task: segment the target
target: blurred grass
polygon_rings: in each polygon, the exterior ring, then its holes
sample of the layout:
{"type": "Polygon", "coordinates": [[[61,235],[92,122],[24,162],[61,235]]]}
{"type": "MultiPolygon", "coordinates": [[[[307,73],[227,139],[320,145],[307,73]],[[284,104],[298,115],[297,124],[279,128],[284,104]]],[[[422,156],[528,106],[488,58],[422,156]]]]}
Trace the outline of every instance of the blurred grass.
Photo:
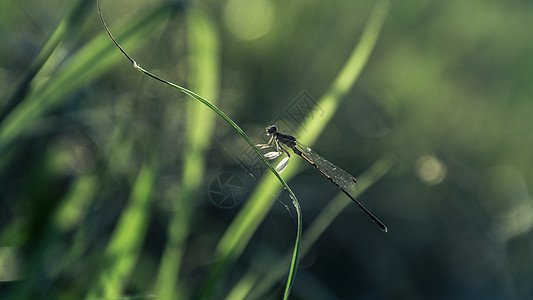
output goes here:
{"type": "MultiPolygon", "coordinates": [[[[199,194],[201,185],[205,176],[206,151],[211,141],[211,137],[208,133],[213,131],[215,113],[194,101],[187,101],[187,122],[183,155],[182,181],[179,192],[176,196],[174,211],[168,226],[168,238],[159,268],[156,287],[159,297],[166,299],[183,299],[190,298],[191,292],[186,283],[186,279],[179,278],[183,263],[186,241],[190,233],[190,223],[195,213],[193,200],[199,194]]],[[[218,99],[220,64],[220,47],[215,25],[207,12],[199,7],[193,7],[188,10],[187,15],[189,55],[189,82],[191,89],[216,104],[218,99]]]]}
{"type": "MultiPolygon", "coordinates": [[[[17,85],[14,91],[3,107],[0,113],[0,121],[1,121],[22,101],[27,93],[31,83],[36,75],[47,61],[68,33],[74,28],[78,28],[81,22],[84,21],[87,14],[83,13],[87,10],[89,4],[93,2],[90,0],[81,1],[73,2],[72,7],[58,25],[29,68],[26,73],[17,85]]],[[[3,12],[10,11],[6,7],[3,12]]]]}
{"type": "MultiPolygon", "coordinates": [[[[111,29],[123,45],[160,74],[186,84],[206,98],[213,99],[247,131],[262,130],[252,138],[259,141],[266,121],[274,118],[292,96],[302,90],[321,97],[319,101],[326,127],[307,122],[300,131],[290,132],[347,171],[364,170],[381,178],[369,187],[364,186],[374,180],[360,176],[362,199],[391,229],[384,236],[356,209],[341,210],[349,201],[339,196],[322,208],[329,186],[313,169],[294,159],[284,174],[303,200],[306,231],[301,251],[307,253],[296,280],[293,297],[306,299],[330,294],[331,298],[407,298],[530,299],[533,294],[529,280],[533,271],[532,206],[531,121],[532,42],[528,25],[533,8],[529,2],[395,2],[381,31],[379,13],[367,18],[375,1],[301,2],[265,1],[274,17],[267,34],[254,40],[241,40],[227,24],[226,2],[206,1],[199,7],[209,12],[211,30],[199,31],[202,16],[196,3],[122,1],[106,2],[111,29]],[[392,151],[399,161],[385,176],[381,159],[392,151]],[[216,32],[218,52],[200,53],[211,46],[195,44],[209,41],[209,31],[216,32]],[[352,48],[365,23],[369,23],[356,52],[352,48]],[[186,10],[187,20],[174,9],[186,10]]],[[[231,157],[243,148],[224,127],[206,123],[201,106],[171,93],[128,69],[101,29],[92,1],[3,1],[0,5],[0,107],[4,118],[0,124],[0,281],[0,299],[76,299],[106,293],[122,298],[189,297],[199,294],[208,274],[217,267],[213,257],[227,256],[231,262],[218,275],[212,298],[278,298],[289,263],[287,244],[294,242],[293,225],[284,208],[250,207],[260,193],[268,195],[269,206],[279,193],[279,183],[266,177],[260,185],[246,183],[243,210],[213,208],[204,192],[213,174],[233,167],[231,157]],[[247,219],[239,230],[230,224],[247,219]],[[212,127],[200,133],[199,124],[212,127]],[[213,138],[221,148],[209,145],[213,138]],[[115,252],[120,257],[106,261],[115,252]]]]}
{"type": "MultiPolygon", "coordinates": [[[[89,41],[69,57],[56,58],[64,49],[59,49],[64,39],[81,27],[76,22],[83,21],[85,16],[94,14],[94,10],[88,10],[88,1],[78,1],[60,23],[30,67],[4,107],[5,118],[0,129],[0,151],[3,157],[2,171],[7,172],[6,168],[10,162],[4,158],[16,155],[19,142],[32,138],[53,133],[55,128],[47,127],[47,122],[41,120],[53,110],[61,105],[68,99],[68,95],[78,90],[88,81],[100,76],[115,65],[120,57],[103,33],[89,41]]],[[[38,238],[33,242],[29,231],[22,239],[28,245],[35,244],[35,251],[29,255],[25,273],[30,279],[38,277],[61,236],[68,233],[84,222],[84,211],[90,206],[95,193],[102,181],[96,180],[90,175],[83,175],[65,187],[69,191],[48,203],[49,217],[43,216],[41,221],[24,218],[8,227],[2,233],[4,242],[10,242],[12,231],[20,230],[20,234],[31,226],[45,226],[41,233],[35,233],[38,238]]],[[[102,269],[103,277],[112,281],[104,280],[99,288],[108,296],[121,294],[125,272],[129,273],[138,253],[139,246],[143,236],[140,225],[146,225],[146,202],[150,187],[150,178],[145,171],[140,177],[132,196],[130,209],[125,211],[106,255],[114,263],[102,269]],[[138,228],[140,234],[125,234],[132,228],[138,228]],[[126,252],[130,256],[123,256],[126,252]]],[[[117,30],[126,43],[133,47],[167,18],[169,14],[169,5],[163,4],[145,13],[142,17],[134,16],[124,19],[117,30]]],[[[23,280],[13,289],[10,298],[15,299],[24,299],[36,294],[31,281],[23,280]]],[[[42,169],[43,175],[56,171],[64,171],[51,164],[42,169]]],[[[54,268],[58,270],[70,267],[60,264],[54,268]]],[[[74,251],[83,244],[79,243],[70,247],[74,251]]],[[[65,154],[51,152],[50,158],[65,154]]],[[[71,163],[68,158],[62,165],[71,163]]],[[[44,211],[35,211],[36,216],[44,211]]]]}
{"type": "MultiPolygon", "coordinates": [[[[44,129],[36,121],[46,112],[62,104],[70,93],[81,87],[88,79],[92,79],[111,69],[121,58],[121,54],[116,52],[114,46],[110,43],[106,34],[102,32],[76,52],[65,62],[58,66],[60,59],[54,61],[50,60],[43,67],[46,72],[36,73],[32,81],[36,81],[34,88],[28,94],[5,118],[0,129],[0,153],[4,153],[7,146],[13,146],[14,141],[44,129]]],[[[162,4],[139,17],[134,16],[121,20],[122,24],[116,28],[118,38],[123,39],[125,45],[133,48],[140,45],[145,36],[168,18],[171,6],[167,4],[162,4]]],[[[39,65],[44,58],[38,57],[34,65],[39,65]]],[[[51,52],[42,51],[46,54],[51,52]]]]}
{"type": "Polygon", "coordinates": [[[143,165],[133,186],[132,193],[127,205],[119,218],[105,252],[104,257],[97,276],[96,283],[91,286],[86,299],[102,298],[109,299],[122,297],[126,285],[129,281],[132,273],[139,258],[143,241],[144,240],[150,215],[150,202],[155,179],[157,172],[157,163],[147,161],[143,165]]]}

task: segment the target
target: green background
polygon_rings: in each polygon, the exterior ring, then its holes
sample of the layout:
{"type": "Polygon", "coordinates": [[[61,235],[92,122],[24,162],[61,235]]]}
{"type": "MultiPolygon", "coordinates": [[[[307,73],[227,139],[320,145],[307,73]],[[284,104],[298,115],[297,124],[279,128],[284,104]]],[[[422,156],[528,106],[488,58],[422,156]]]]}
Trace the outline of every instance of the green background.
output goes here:
{"type": "MultiPolygon", "coordinates": [[[[103,1],[102,12],[114,36],[141,66],[212,101],[238,124],[255,143],[265,142],[264,127],[276,121],[281,131],[297,135],[317,133],[312,149],[360,179],[360,201],[389,227],[389,233],[381,232],[362,212],[321,175],[294,156],[284,173],[303,210],[303,232],[319,233],[305,248],[290,299],[529,299],[533,297],[533,203],[531,193],[533,177],[532,149],[533,41],[530,28],[533,6],[530,1],[403,1],[399,2],[242,0],[189,2],[103,1]],[[360,59],[362,72],[337,95],[333,84],[368,28],[378,37],[367,59],[360,59]],[[319,105],[326,94],[340,99],[338,109],[319,105]]],[[[105,34],[93,1],[5,1],[0,6],[0,298],[5,299],[190,299],[280,299],[283,292],[296,232],[295,215],[289,196],[262,183],[266,168],[234,129],[200,103],[134,70],[105,34]],[[221,194],[236,200],[232,205],[215,205],[221,194]],[[234,221],[246,215],[258,224],[258,228],[234,221]],[[271,205],[253,210],[255,199],[265,198],[271,205]],[[230,242],[232,236],[243,244],[241,250],[230,242]],[[231,183],[220,187],[217,179],[231,183]]]]}

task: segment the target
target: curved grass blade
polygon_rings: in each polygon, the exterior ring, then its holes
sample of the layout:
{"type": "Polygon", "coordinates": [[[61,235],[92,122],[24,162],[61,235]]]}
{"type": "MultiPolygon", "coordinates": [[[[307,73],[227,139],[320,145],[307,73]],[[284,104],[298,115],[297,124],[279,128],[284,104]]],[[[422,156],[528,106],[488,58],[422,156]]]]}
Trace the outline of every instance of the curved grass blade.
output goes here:
{"type": "MultiPolygon", "coordinates": [[[[307,121],[301,126],[296,135],[307,145],[311,147],[337,110],[343,98],[356,81],[367,61],[374,47],[389,10],[389,1],[382,0],[376,4],[362,35],[361,40],[353,50],[346,63],[328,90],[318,101],[318,105],[325,113],[321,116],[310,116],[307,121]]],[[[241,254],[245,246],[274,203],[272,195],[278,195],[280,191],[276,178],[272,176],[265,176],[252,195],[225,233],[217,247],[216,252],[221,259],[216,267],[216,274],[221,274],[220,269],[224,269],[228,261],[233,261],[241,254]]],[[[300,171],[299,167],[303,160],[296,160],[291,163],[291,167],[284,171],[284,179],[289,180],[300,171]]]]}
{"type": "MultiPolygon", "coordinates": [[[[261,158],[284,188],[286,189],[290,196],[297,212],[298,225],[297,233],[291,266],[291,271],[288,276],[287,285],[284,297],[288,298],[292,284],[295,278],[296,271],[299,261],[298,257],[300,245],[302,227],[301,222],[301,210],[296,197],[288,185],[241,128],[230,118],[223,112],[210,102],[192,91],[164,79],[142,68],[118,43],[113,37],[106,25],[101,12],[99,1],[97,0],[98,12],[105,30],[116,46],[133,65],[133,67],[150,77],[177,89],[187,95],[197,100],[215,112],[233,127],[245,140],[261,158]]],[[[217,256],[221,259],[218,265],[208,277],[207,284],[202,291],[201,297],[209,296],[213,290],[216,282],[224,269],[231,261],[229,256],[217,256]]]]}

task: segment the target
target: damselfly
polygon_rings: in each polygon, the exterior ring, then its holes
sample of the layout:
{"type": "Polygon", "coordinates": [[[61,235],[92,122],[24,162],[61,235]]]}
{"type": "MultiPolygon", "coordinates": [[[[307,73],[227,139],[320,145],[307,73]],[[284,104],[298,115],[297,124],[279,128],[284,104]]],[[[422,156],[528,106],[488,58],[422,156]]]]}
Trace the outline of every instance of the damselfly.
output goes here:
{"type": "Polygon", "coordinates": [[[296,154],[301,157],[313,166],[318,171],[327,178],[354,202],[355,202],[360,209],[371,218],[374,223],[384,231],[387,232],[387,227],[355,198],[348,192],[357,190],[357,181],[353,176],[320,156],[308,147],[298,142],[294,136],[279,132],[276,125],[272,125],[266,128],[267,135],[271,137],[267,144],[262,144],[256,145],[263,149],[268,148],[273,148],[277,151],[266,153],[265,157],[269,159],[275,159],[284,153],[288,155],[280,162],[276,168],[277,172],[282,172],[287,166],[289,161],[290,155],[284,146],[288,147],[296,154]]]}

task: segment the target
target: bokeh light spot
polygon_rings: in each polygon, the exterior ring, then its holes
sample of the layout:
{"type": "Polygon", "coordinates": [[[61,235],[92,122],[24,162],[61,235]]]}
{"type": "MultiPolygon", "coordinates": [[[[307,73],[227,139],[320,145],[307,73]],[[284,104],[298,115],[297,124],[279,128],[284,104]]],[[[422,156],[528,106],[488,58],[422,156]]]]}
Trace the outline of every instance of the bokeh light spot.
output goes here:
{"type": "Polygon", "coordinates": [[[271,2],[267,0],[229,0],[226,5],[224,12],[224,20],[228,29],[237,37],[244,40],[251,40],[259,38],[268,32],[272,26],[274,15],[274,10],[271,2]]]}
{"type": "Polygon", "coordinates": [[[447,171],[445,166],[442,161],[433,156],[426,155],[428,156],[423,156],[419,158],[416,164],[416,171],[421,180],[428,185],[435,185],[443,181],[446,176],[447,171]]]}

